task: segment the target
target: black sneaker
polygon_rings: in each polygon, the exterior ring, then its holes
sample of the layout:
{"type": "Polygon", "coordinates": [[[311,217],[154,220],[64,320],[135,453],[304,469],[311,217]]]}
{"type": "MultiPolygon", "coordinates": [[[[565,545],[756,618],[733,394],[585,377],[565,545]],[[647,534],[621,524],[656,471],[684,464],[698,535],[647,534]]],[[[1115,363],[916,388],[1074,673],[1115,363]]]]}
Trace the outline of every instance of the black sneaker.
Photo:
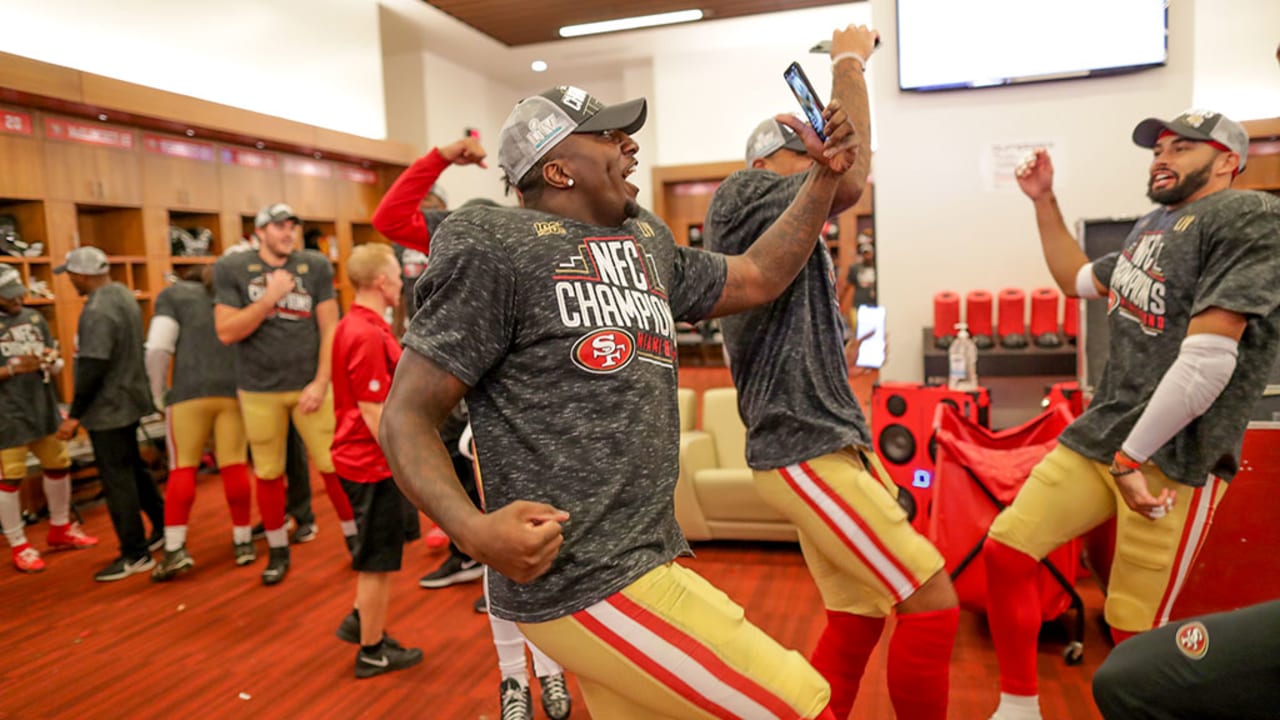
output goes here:
{"type": "Polygon", "coordinates": [[[163,558],[152,570],[151,579],[156,582],[163,582],[171,579],[180,573],[184,573],[194,567],[194,560],[189,554],[184,546],[172,551],[166,551],[163,558]]]}
{"type": "Polygon", "coordinates": [[[95,574],[94,579],[99,582],[107,582],[121,580],[131,575],[146,572],[155,567],[155,561],[149,554],[142,557],[131,560],[122,557],[118,558],[112,563],[95,574]]]}
{"type": "Polygon", "coordinates": [[[252,541],[244,543],[237,543],[233,542],[233,551],[235,564],[239,567],[253,563],[257,559],[256,550],[252,541]]]}
{"type": "Polygon", "coordinates": [[[288,547],[281,548],[269,548],[269,557],[267,566],[262,573],[262,581],[264,585],[274,585],[280,583],[288,572],[290,564],[290,552],[288,547]]]}
{"type": "Polygon", "coordinates": [[[147,540],[147,548],[149,552],[156,552],[163,549],[165,540],[163,530],[160,530],[153,533],[147,540]]]}
{"type": "Polygon", "coordinates": [[[450,555],[438,569],[422,577],[419,581],[420,587],[427,589],[436,589],[466,582],[478,580],[483,577],[484,567],[475,560],[465,559],[455,555],[450,555]]]}
{"type": "Polygon", "coordinates": [[[357,535],[346,535],[344,537],[346,545],[350,555],[354,558],[357,549],[358,537],[357,535]]]}
{"type": "Polygon", "coordinates": [[[304,544],[314,541],[318,536],[318,525],[314,523],[299,525],[296,530],[292,535],[290,539],[291,544],[304,544]]]}
{"type": "Polygon", "coordinates": [[[522,687],[516,679],[508,677],[501,681],[500,688],[500,699],[501,705],[500,720],[532,720],[533,714],[530,690],[528,686],[522,687]]]}
{"type": "Polygon", "coordinates": [[[358,612],[354,610],[345,616],[337,629],[335,633],[338,638],[344,642],[355,644],[360,644],[360,636],[361,624],[358,612]]]}
{"type": "Polygon", "coordinates": [[[563,672],[552,675],[539,678],[541,689],[541,704],[549,720],[566,720],[571,714],[571,698],[563,672]]]}
{"type": "Polygon", "coordinates": [[[415,648],[405,648],[389,643],[384,640],[376,653],[367,654],[363,648],[357,651],[355,662],[355,677],[363,679],[393,671],[411,667],[419,663],[423,658],[422,650],[415,648]]]}
{"type": "Polygon", "coordinates": [[[482,594],[473,604],[473,608],[476,613],[483,614],[488,614],[487,598],[482,594]]]}

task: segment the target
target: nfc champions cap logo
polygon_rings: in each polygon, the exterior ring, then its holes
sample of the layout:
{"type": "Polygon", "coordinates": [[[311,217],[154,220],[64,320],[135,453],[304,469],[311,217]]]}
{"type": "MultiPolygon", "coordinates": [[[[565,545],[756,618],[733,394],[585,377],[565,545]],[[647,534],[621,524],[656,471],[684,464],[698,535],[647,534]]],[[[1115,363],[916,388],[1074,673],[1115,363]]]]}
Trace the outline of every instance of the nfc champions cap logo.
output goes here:
{"type": "Polygon", "coordinates": [[[1176,633],[1175,638],[1178,649],[1189,658],[1195,660],[1200,660],[1206,655],[1209,644],[1209,637],[1207,629],[1200,621],[1188,623],[1180,627],[1176,633]]]}
{"type": "Polygon", "coordinates": [[[604,328],[590,333],[579,339],[572,349],[571,356],[574,363],[582,369],[594,374],[607,374],[616,372],[626,367],[635,355],[635,341],[630,333],[620,328],[604,328]]]}
{"type": "Polygon", "coordinates": [[[1207,120],[1211,120],[1218,114],[1213,111],[1193,108],[1187,110],[1183,113],[1183,117],[1187,125],[1193,128],[1198,128],[1207,120]]]}
{"type": "Polygon", "coordinates": [[[562,104],[578,111],[582,111],[584,102],[589,98],[586,91],[574,86],[566,86],[562,95],[562,104]]]}

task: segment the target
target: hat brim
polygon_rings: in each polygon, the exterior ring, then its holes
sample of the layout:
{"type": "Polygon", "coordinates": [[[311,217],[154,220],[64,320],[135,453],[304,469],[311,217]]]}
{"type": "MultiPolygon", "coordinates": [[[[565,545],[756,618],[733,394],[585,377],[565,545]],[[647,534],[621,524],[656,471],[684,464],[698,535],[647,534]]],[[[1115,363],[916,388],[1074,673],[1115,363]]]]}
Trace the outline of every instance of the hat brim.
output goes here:
{"type": "Polygon", "coordinates": [[[28,289],[20,284],[10,284],[12,285],[0,286],[0,298],[11,300],[16,300],[25,297],[28,293],[28,289]]]}
{"type": "Polygon", "coordinates": [[[1185,125],[1172,123],[1156,118],[1147,118],[1139,123],[1133,130],[1132,139],[1136,145],[1146,148],[1153,148],[1160,136],[1166,131],[1170,132],[1180,137],[1198,141],[1210,141],[1214,139],[1208,134],[1185,125]]]}
{"type": "Polygon", "coordinates": [[[647,115],[647,102],[645,98],[639,98],[633,100],[605,107],[574,129],[573,133],[601,132],[611,130],[621,130],[629,134],[633,134],[643,128],[647,115]]]}
{"type": "Polygon", "coordinates": [[[68,271],[67,264],[63,264],[54,267],[52,271],[55,274],[63,274],[68,271]]]}
{"type": "Polygon", "coordinates": [[[302,223],[301,219],[295,215],[290,215],[282,218],[271,218],[262,224],[255,224],[255,229],[261,228],[268,224],[275,222],[282,222],[286,220],[292,220],[298,224],[302,223]]]}

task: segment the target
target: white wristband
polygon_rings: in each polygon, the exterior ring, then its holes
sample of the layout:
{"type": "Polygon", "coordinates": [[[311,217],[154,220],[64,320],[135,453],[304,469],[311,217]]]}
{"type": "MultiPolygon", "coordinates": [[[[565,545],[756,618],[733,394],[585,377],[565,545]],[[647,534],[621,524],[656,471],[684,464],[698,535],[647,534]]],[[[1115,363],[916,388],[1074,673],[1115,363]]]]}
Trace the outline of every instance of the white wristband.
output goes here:
{"type": "Polygon", "coordinates": [[[867,64],[867,58],[855,52],[850,51],[846,51],[833,56],[831,60],[833,68],[841,61],[847,59],[853,59],[858,61],[860,66],[859,69],[865,72],[867,64]]]}

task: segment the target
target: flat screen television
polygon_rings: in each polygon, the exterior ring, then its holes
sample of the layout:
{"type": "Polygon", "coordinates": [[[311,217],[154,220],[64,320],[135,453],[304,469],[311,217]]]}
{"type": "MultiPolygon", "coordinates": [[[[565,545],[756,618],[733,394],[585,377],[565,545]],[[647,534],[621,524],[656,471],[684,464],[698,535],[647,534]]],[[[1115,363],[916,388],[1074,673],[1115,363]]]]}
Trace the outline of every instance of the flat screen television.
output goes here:
{"type": "Polygon", "coordinates": [[[1167,21],[1166,0],[897,0],[899,88],[912,91],[931,91],[985,87],[1126,73],[1164,65],[1167,59],[1167,21]]]}

